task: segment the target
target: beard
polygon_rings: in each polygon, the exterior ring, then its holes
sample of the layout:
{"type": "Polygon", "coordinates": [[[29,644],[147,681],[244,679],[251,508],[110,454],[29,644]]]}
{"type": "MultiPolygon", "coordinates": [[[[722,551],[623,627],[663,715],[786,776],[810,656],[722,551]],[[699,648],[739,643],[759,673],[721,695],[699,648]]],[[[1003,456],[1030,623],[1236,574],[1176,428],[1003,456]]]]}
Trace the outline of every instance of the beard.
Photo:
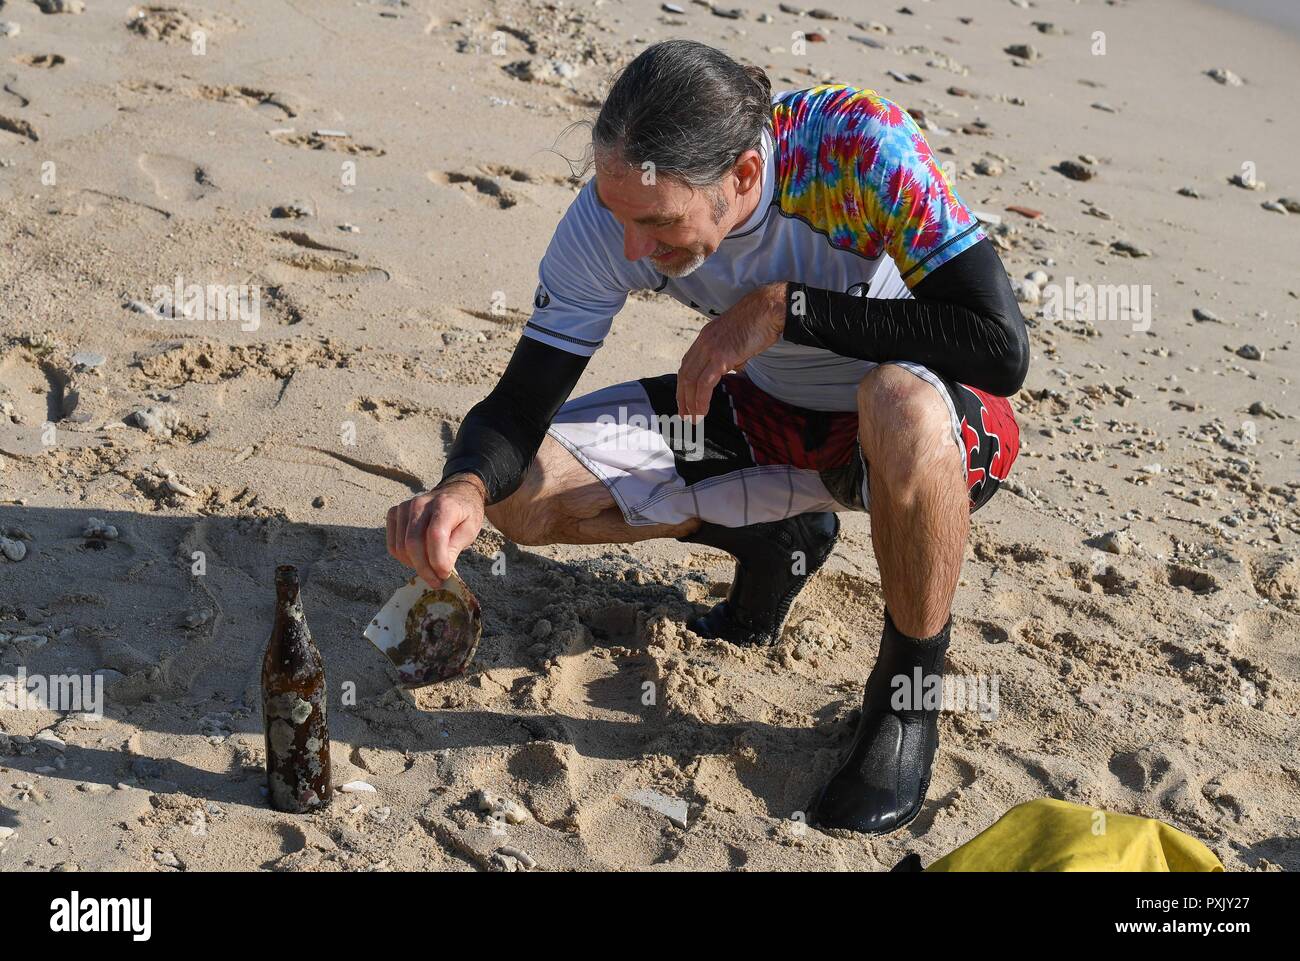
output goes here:
{"type": "Polygon", "coordinates": [[[688,249],[672,250],[679,258],[683,256],[686,258],[676,260],[670,264],[665,265],[651,257],[650,261],[653,267],[662,275],[673,278],[681,278],[690,274],[700,267],[708,257],[706,253],[692,251],[688,249]]]}
{"type": "MultiPolygon", "coordinates": [[[[679,262],[667,267],[654,260],[652,255],[650,259],[652,264],[659,273],[667,277],[682,278],[692,273],[702,265],[710,254],[688,248],[669,248],[664,252],[684,257],[679,262]]],[[[713,195],[711,202],[711,211],[714,224],[719,224],[729,211],[729,205],[720,190],[713,195]]]]}

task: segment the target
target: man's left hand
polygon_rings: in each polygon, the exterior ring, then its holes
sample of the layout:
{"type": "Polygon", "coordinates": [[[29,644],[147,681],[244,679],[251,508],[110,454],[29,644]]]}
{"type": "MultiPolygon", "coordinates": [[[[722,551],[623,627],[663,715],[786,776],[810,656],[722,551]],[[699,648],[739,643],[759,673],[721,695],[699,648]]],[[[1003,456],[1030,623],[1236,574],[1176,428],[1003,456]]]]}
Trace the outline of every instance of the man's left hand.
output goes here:
{"type": "Polygon", "coordinates": [[[726,372],[743,367],[748,360],[769,348],[782,336],[785,323],[787,284],[779,281],[753,290],[704,327],[682,359],[677,378],[677,401],[679,414],[683,416],[704,416],[708,411],[713,389],[726,372]]]}

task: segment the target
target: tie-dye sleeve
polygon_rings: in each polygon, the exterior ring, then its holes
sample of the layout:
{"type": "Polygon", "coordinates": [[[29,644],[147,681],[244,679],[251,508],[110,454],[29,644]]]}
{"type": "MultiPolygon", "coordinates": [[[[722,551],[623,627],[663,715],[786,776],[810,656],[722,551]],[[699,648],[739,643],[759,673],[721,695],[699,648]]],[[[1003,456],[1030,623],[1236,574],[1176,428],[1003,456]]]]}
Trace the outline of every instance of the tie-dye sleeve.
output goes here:
{"type": "Polygon", "coordinates": [[[871,228],[882,236],[885,246],[910,289],[916,286],[927,274],[985,238],[978,220],[955,192],[937,164],[915,120],[899,106],[868,91],[860,91],[857,101],[859,123],[854,133],[858,148],[857,177],[863,211],[871,228]]]}

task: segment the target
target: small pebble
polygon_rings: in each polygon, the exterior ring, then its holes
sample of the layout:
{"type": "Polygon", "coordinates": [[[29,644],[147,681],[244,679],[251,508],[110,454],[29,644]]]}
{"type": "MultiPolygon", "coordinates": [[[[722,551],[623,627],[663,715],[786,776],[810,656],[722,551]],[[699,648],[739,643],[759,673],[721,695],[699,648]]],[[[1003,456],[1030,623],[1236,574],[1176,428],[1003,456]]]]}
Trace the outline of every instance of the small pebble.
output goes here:
{"type": "Polygon", "coordinates": [[[82,537],[91,539],[110,540],[117,540],[119,536],[118,530],[114,525],[108,524],[98,518],[90,517],[82,530],[82,537]]]}
{"type": "Polygon", "coordinates": [[[1111,248],[1114,252],[1135,258],[1147,257],[1151,255],[1147,250],[1127,241],[1115,241],[1111,243],[1111,248]]]}
{"type": "Polygon", "coordinates": [[[355,780],[344,784],[337,789],[343,793],[377,793],[377,789],[372,785],[367,782],[360,780],[355,780]]]}
{"type": "Polygon", "coordinates": [[[1243,84],[1243,79],[1227,68],[1215,67],[1205,73],[1221,85],[1240,86],[1243,84]]]}
{"type": "Polygon", "coordinates": [[[537,861],[520,849],[513,847],[507,846],[499,849],[496,853],[507,858],[512,858],[518,862],[526,870],[534,870],[537,866],[537,861]]]}
{"type": "Polygon", "coordinates": [[[22,561],[25,557],[27,553],[27,547],[22,541],[9,538],[4,536],[0,536],[0,553],[8,560],[16,563],[22,561]]]}
{"type": "Polygon", "coordinates": [[[653,789],[642,789],[629,794],[630,799],[667,817],[670,822],[683,829],[687,828],[689,807],[687,802],[678,798],[674,798],[653,789]]]}
{"type": "Polygon", "coordinates": [[[170,851],[155,851],[152,858],[160,865],[166,867],[179,868],[182,866],[180,861],[174,853],[170,851]]]}
{"type": "Polygon", "coordinates": [[[1096,544],[1099,549],[1115,555],[1131,555],[1134,550],[1134,543],[1127,530],[1118,530],[1107,532],[1099,537],[1096,544]]]}
{"type": "Polygon", "coordinates": [[[180,425],[181,419],[178,413],[170,408],[158,406],[136,409],[124,419],[128,425],[140,428],[156,436],[171,437],[173,433],[180,425]]]}
{"type": "Polygon", "coordinates": [[[1018,302],[1030,305],[1035,305],[1039,303],[1041,298],[1041,291],[1038,285],[1027,279],[1020,282],[1016,290],[1016,297],[1018,302]]]}
{"type": "Polygon", "coordinates": [[[271,209],[271,217],[279,219],[298,219],[311,217],[312,213],[307,207],[294,203],[289,204],[279,205],[271,209]]]}
{"type": "Polygon", "coordinates": [[[490,812],[491,816],[505,821],[510,824],[520,824],[527,820],[529,816],[527,811],[519,804],[513,800],[486,790],[480,790],[477,794],[477,802],[479,810],[490,812]]]}
{"type": "Polygon", "coordinates": [[[1059,163],[1056,169],[1067,178],[1078,181],[1089,181],[1095,176],[1095,172],[1088,166],[1072,159],[1068,159],[1059,163]]]}
{"type": "Polygon", "coordinates": [[[60,752],[66,750],[66,742],[62,739],[48,730],[43,730],[34,735],[33,740],[39,742],[60,752]]]}

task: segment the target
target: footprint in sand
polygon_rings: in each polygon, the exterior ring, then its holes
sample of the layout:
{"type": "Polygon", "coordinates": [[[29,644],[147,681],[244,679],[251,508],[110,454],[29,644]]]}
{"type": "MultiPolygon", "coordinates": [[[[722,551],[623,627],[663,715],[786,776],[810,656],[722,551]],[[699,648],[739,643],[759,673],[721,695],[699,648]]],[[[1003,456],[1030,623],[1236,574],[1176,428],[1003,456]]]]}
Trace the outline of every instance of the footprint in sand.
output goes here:
{"type": "Polygon", "coordinates": [[[222,14],[208,14],[198,16],[181,7],[156,5],[145,5],[131,8],[128,13],[127,29],[147,39],[169,43],[193,43],[197,32],[209,38],[214,34],[227,32],[240,26],[239,21],[222,14]]]}
{"type": "Polygon", "coordinates": [[[45,69],[55,68],[66,63],[66,58],[58,54],[26,54],[13,57],[13,62],[26,66],[45,69]]]}
{"type": "Polygon", "coordinates": [[[429,412],[428,408],[401,398],[393,399],[368,396],[362,396],[353,399],[348,407],[348,411],[364,413],[380,422],[404,419],[429,412]]]}
{"type": "Polygon", "coordinates": [[[11,400],[20,423],[38,424],[50,418],[51,408],[57,407],[50,398],[52,387],[47,373],[42,367],[38,358],[24,350],[15,350],[7,353],[0,361],[0,382],[6,390],[4,397],[11,400]]]}
{"type": "Polygon", "coordinates": [[[1252,587],[1258,596],[1269,600],[1284,609],[1300,613],[1300,560],[1285,551],[1266,555],[1251,562],[1252,587]]]}
{"type": "Polygon", "coordinates": [[[387,282],[391,277],[390,273],[382,268],[370,266],[350,260],[325,256],[316,253],[303,252],[278,258],[280,262],[300,270],[331,275],[340,278],[347,278],[366,283],[387,282]]]}
{"type": "MultiPolygon", "coordinates": [[[[1295,649],[1294,638],[1300,635],[1300,618],[1285,611],[1264,608],[1243,613],[1232,624],[1227,639],[1228,648],[1235,660],[1241,663],[1257,662],[1263,665],[1273,674],[1290,682],[1284,686],[1276,686],[1271,695],[1279,699],[1289,711],[1295,711],[1300,695],[1294,685],[1300,681],[1300,652],[1295,649]]],[[[1242,694],[1254,693],[1243,688],[1242,694]]]]}
{"type": "Polygon", "coordinates": [[[500,209],[508,209],[517,205],[521,198],[519,194],[503,186],[492,176],[454,172],[429,171],[427,177],[431,182],[444,186],[455,186],[461,188],[470,198],[495,206],[500,209]]]}
{"type": "Polygon", "coordinates": [[[554,175],[539,175],[522,169],[500,164],[486,164],[479,168],[483,173],[496,178],[507,178],[518,183],[562,185],[569,185],[575,182],[573,177],[554,175]]]}
{"type": "Polygon", "coordinates": [[[31,102],[31,98],[22,91],[18,78],[16,74],[9,74],[4,76],[2,86],[0,86],[4,93],[17,102],[17,106],[24,108],[28,106],[31,102]]]}
{"type": "Polygon", "coordinates": [[[36,129],[27,120],[0,115],[0,129],[25,138],[34,142],[39,141],[40,137],[36,129]]]}
{"type": "Polygon", "coordinates": [[[285,145],[314,150],[326,150],[353,155],[372,156],[377,157],[385,155],[386,151],[380,148],[356,142],[346,134],[338,135],[328,132],[315,132],[308,134],[286,132],[273,133],[273,138],[277,142],[285,145]]]}
{"type": "Polygon", "coordinates": [[[155,194],[161,199],[197,201],[217,189],[205,169],[183,158],[170,155],[144,153],[137,158],[137,163],[142,172],[151,180],[155,194]]]}
{"type": "Polygon", "coordinates": [[[1178,564],[1170,564],[1167,570],[1169,584],[1173,587],[1185,589],[1197,594],[1208,594],[1219,590],[1220,586],[1217,578],[1209,572],[1178,564]]]}
{"type": "Polygon", "coordinates": [[[301,109],[295,98],[290,96],[242,85],[199,85],[193,93],[200,99],[219,102],[239,104],[269,115],[274,119],[284,120],[296,117],[301,109]]]}
{"type": "Polygon", "coordinates": [[[508,209],[529,198],[518,190],[509,188],[508,184],[551,185],[573,186],[572,178],[553,175],[538,175],[526,170],[499,164],[481,165],[475,172],[452,171],[428,171],[426,175],[431,182],[443,186],[457,187],[470,198],[503,209],[508,209]]]}
{"type": "Polygon", "coordinates": [[[277,236],[305,249],[333,253],[343,255],[344,259],[355,259],[356,255],[344,249],[328,245],[316,240],[304,231],[278,231],[277,236]]]}

